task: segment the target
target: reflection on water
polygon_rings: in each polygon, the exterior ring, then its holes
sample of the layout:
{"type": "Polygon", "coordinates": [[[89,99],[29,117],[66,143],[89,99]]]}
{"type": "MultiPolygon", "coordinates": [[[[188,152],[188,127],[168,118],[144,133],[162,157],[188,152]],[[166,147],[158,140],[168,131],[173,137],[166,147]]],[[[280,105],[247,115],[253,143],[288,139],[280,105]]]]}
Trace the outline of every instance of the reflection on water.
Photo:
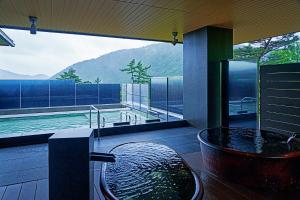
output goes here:
{"type": "Polygon", "coordinates": [[[179,199],[190,199],[193,197],[195,190],[195,181],[193,175],[190,170],[185,164],[179,155],[174,151],[166,146],[149,143],[129,143],[116,147],[111,153],[116,154],[116,163],[111,163],[107,164],[106,173],[105,171],[106,181],[109,189],[118,199],[132,199],[147,200],[158,199],[156,200],[170,199],[174,200],[179,199]]]}
{"type": "MultiPolygon", "coordinates": [[[[36,114],[32,116],[14,117],[0,118],[0,138],[3,137],[18,136],[28,134],[41,134],[38,132],[43,132],[45,131],[50,132],[54,130],[66,129],[77,128],[88,128],[90,120],[89,119],[89,111],[85,111],[81,113],[74,113],[58,114],[52,113],[36,114]]],[[[136,111],[131,111],[128,110],[124,111],[102,111],[100,114],[100,121],[101,125],[104,124],[103,118],[105,121],[105,127],[111,126],[115,122],[126,121],[130,120],[125,116],[127,115],[131,117],[131,124],[135,124],[135,116],[136,118],[136,124],[145,123],[145,119],[156,119],[156,117],[149,115],[148,116],[144,113],[136,111]]],[[[92,128],[97,128],[97,114],[93,110],[92,117],[92,128]]]]}
{"type": "Polygon", "coordinates": [[[298,139],[296,139],[289,144],[286,142],[289,137],[287,134],[270,132],[271,131],[265,131],[253,129],[239,128],[216,128],[214,129],[210,129],[201,133],[201,138],[210,143],[221,147],[230,148],[241,151],[245,152],[256,153],[285,153],[293,151],[300,151],[300,143],[298,139]]]}

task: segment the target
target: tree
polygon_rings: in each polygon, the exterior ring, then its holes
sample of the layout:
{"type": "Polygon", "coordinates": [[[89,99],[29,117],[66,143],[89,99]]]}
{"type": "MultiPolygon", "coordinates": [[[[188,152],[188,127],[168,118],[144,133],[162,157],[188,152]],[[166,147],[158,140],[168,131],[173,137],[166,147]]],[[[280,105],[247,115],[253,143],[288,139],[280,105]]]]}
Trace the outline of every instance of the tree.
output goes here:
{"type": "Polygon", "coordinates": [[[131,60],[129,64],[128,64],[126,68],[120,69],[123,72],[125,72],[131,76],[131,79],[132,83],[142,84],[147,83],[149,83],[150,79],[151,76],[148,73],[148,69],[152,68],[151,67],[151,65],[147,66],[144,66],[140,60],[136,65],[135,63],[135,59],[134,59],[132,60],[131,60]]]}
{"type": "MultiPolygon", "coordinates": [[[[294,33],[290,33],[288,34],[276,37],[271,37],[254,41],[249,43],[245,46],[243,46],[234,50],[234,60],[242,60],[255,61],[257,64],[257,70],[259,73],[260,69],[260,65],[264,62],[264,59],[268,59],[268,57],[271,53],[272,52],[286,49],[292,44],[299,40],[299,37],[294,33]]],[[[260,94],[259,90],[260,86],[257,87],[258,91],[257,90],[258,99],[260,99],[260,94]]],[[[257,76],[257,82],[259,86],[260,83],[259,76],[257,76]]],[[[260,106],[259,102],[257,106],[258,110],[258,114],[260,111],[260,106]]]]}
{"type": "Polygon", "coordinates": [[[243,46],[234,50],[234,60],[242,60],[255,61],[258,65],[259,66],[263,60],[264,56],[268,55],[271,52],[276,50],[285,49],[289,47],[289,45],[290,45],[299,40],[299,37],[294,33],[290,33],[288,34],[276,37],[271,37],[254,41],[253,41],[247,44],[249,45],[243,46]]]}
{"type": "Polygon", "coordinates": [[[135,59],[132,59],[129,64],[128,64],[126,68],[120,69],[120,71],[125,72],[131,76],[131,79],[132,83],[135,83],[135,78],[136,70],[135,63],[135,59]]]}
{"type": "Polygon", "coordinates": [[[300,43],[298,42],[296,42],[292,44],[287,47],[289,48],[277,50],[270,53],[266,59],[262,61],[262,64],[267,65],[277,64],[292,63],[299,63],[300,61],[300,43]]]}
{"type": "Polygon", "coordinates": [[[148,73],[148,69],[152,68],[151,67],[151,65],[147,66],[143,66],[143,65],[140,60],[136,66],[136,82],[142,84],[149,83],[150,81],[150,77],[151,77],[148,73]]]}
{"type": "Polygon", "coordinates": [[[98,77],[97,78],[94,82],[97,84],[99,84],[103,81],[98,77]]]}
{"type": "Polygon", "coordinates": [[[69,68],[69,70],[64,72],[58,76],[60,77],[56,78],[59,80],[64,80],[71,79],[75,80],[76,83],[81,83],[82,81],[82,79],[77,75],[76,74],[76,70],[72,68],[69,68]]]}

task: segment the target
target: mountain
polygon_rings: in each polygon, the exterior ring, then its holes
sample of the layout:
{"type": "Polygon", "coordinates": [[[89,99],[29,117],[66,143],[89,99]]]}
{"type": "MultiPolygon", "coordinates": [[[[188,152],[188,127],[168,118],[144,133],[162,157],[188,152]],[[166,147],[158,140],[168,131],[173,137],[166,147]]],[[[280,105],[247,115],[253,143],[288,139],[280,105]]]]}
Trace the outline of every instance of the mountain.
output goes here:
{"type": "Polygon", "coordinates": [[[106,54],[94,59],[87,60],[73,64],[62,71],[50,78],[53,79],[57,78],[62,72],[66,71],[70,68],[76,69],[76,74],[85,81],[89,80],[89,81],[93,82],[99,77],[102,81],[102,83],[122,83],[130,81],[130,76],[125,73],[120,71],[120,69],[125,67],[133,58],[136,62],[141,61],[145,65],[152,65],[148,72],[152,76],[178,76],[182,75],[183,56],[183,52],[182,45],[178,43],[175,47],[171,44],[165,43],[161,43],[159,44],[155,44],[139,48],[120,50],[106,54]]]}
{"type": "Polygon", "coordinates": [[[10,80],[8,79],[13,80],[11,79],[16,80],[24,80],[24,79],[28,80],[31,79],[29,80],[44,79],[49,79],[49,77],[43,74],[31,75],[27,75],[14,73],[6,70],[0,69],[0,80],[10,80]]]}

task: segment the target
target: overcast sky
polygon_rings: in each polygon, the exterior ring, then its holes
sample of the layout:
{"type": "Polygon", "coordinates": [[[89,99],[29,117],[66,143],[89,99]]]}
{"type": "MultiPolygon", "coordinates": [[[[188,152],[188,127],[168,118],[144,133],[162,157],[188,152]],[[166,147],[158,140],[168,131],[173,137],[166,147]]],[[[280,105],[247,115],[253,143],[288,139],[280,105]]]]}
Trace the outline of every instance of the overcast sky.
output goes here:
{"type": "Polygon", "coordinates": [[[27,31],[6,29],[2,29],[14,42],[16,46],[14,47],[0,47],[0,69],[8,70],[17,73],[32,75],[37,74],[45,74],[50,76],[56,73],[70,65],[79,61],[99,57],[99,56],[116,50],[134,48],[140,47],[152,44],[155,42],[137,40],[121,39],[101,37],[66,34],[51,33],[41,32],[37,32],[37,35],[32,35],[27,31]]]}

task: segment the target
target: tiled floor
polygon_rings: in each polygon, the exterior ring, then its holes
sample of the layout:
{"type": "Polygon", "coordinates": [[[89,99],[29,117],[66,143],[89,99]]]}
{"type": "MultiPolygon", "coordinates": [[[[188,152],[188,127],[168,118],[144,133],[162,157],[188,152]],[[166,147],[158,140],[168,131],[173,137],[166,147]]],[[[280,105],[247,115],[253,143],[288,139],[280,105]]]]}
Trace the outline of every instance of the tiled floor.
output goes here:
{"type": "MultiPolygon", "coordinates": [[[[194,128],[188,127],[186,128],[180,128],[137,133],[103,137],[100,141],[96,140],[95,145],[95,151],[108,151],[115,146],[127,142],[131,142],[146,141],[164,144],[176,150],[196,172],[200,176],[203,183],[205,192],[204,197],[205,200],[220,200],[275,199],[290,199],[297,199],[296,194],[280,194],[256,192],[247,188],[220,180],[204,172],[202,166],[201,154],[198,141],[196,137],[198,130],[194,128]]],[[[48,200],[48,148],[46,143],[41,145],[37,145],[0,149],[0,200],[48,200]]],[[[95,199],[103,199],[99,187],[99,175],[100,163],[95,163],[95,199]]]]}

